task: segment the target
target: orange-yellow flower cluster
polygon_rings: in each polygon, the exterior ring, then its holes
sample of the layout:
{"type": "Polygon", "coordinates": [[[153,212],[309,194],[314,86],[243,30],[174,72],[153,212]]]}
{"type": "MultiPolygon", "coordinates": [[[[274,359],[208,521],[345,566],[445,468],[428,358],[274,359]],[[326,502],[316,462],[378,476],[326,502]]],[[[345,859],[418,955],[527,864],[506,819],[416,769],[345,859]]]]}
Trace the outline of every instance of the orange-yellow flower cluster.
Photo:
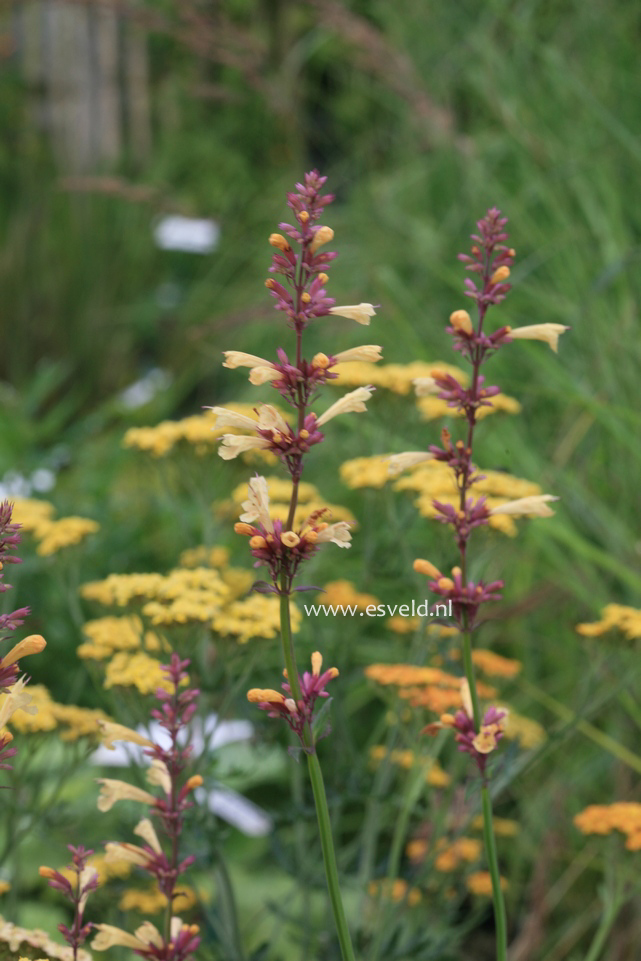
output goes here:
{"type": "Polygon", "coordinates": [[[607,835],[616,830],[627,836],[626,848],[630,850],[641,850],[641,803],[635,802],[616,802],[608,805],[590,805],[574,817],[574,822],[577,828],[584,834],[592,834],[607,835]]]}

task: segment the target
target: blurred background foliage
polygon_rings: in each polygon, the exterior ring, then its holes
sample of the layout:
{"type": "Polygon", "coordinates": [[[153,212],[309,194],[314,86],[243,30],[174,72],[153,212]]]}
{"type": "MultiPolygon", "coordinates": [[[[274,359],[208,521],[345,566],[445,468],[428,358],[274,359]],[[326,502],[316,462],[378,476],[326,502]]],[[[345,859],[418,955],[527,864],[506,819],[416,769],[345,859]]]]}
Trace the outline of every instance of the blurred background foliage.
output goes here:
{"type": "MultiPolygon", "coordinates": [[[[524,661],[523,706],[554,733],[548,745],[506,790],[524,828],[506,855],[514,936],[537,916],[548,924],[544,940],[514,958],[578,959],[592,922],[576,918],[597,895],[570,817],[584,803],[609,800],[613,785],[630,798],[639,775],[576,729],[583,718],[634,752],[641,715],[636,652],[630,646],[597,647],[576,636],[573,627],[613,601],[639,607],[639,494],[641,409],[638,402],[641,208],[635,199],[641,164],[639,48],[641,20],[638,4],[539,0],[392,4],[378,0],[161,1],[145,6],[118,5],[119,29],[141,32],[147,56],[150,142],[142,156],[125,138],[119,156],[79,169],[34,118],[34,101],[43,93],[25,81],[18,5],[4,7],[0,97],[0,331],[0,479],[11,494],[43,467],[56,479],[47,496],[60,514],[79,514],[99,520],[102,530],[70,563],[31,554],[14,578],[16,601],[34,607],[30,629],[46,634],[50,646],[30,671],[64,701],[83,615],[69,600],[79,582],[117,571],[169,570],[183,549],[205,542],[226,543],[245,566],[244,548],[209,507],[247,477],[247,468],[191,455],[168,466],[121,447],[126,428],[199,413],[203,405],[258,398],[240,375],[220,368],[221,350],[232,348],[269,356],[288,336],[262,284],[271,258],[266,238],[286,213],[284,195],[308,168],[319,167],[337,198],[329,217],[340,256],[332,270],[331,293],[339,301],[381,304],[366,339],[382,344],[386,362],[450,359],[444,320],[464,302],[458,252],[487,206],[498,205],[508,217],[517,259],[502,323],[567,323],[558,358],[542,344],[515,345],[492,361],[491,377],[524,405],[520,418],[491,417],[479,432],[479,462],[534,481],[562,498],[554,520],[524,523],[519,538],[478,537],[477,562],[508,574],[504,615],[487,629],[482,643],[524,661]],[[168,212],[213,219],[220,227],[220,245],[206,256],[158,249],[152,229],[168,212]],[[134,402],[122,392],[149,377],[161,386],[134,402]],[[544,893],[561,876],[570,900],[561,908],[544,893]],[[549,848],[539,874],[541,844],[549,848]]],[[[423,590],[408,572],[415,555],[453,564],[453,551],[442,530],[417,522],[414,507],[390,491],[345,491],[337,469],[346,458],[415,448],[437,441],[440,424],[421,425],[410,399],[379,391],[366,418],[339,425],[330,443],[309,458],[310,477],[332,502],[347,505],[362,523],[349,558],[341,558],[345,577],[391,604],[423,590]]],[[[356,844],[362,797],[346,773],[361,749],[378,703],[362,680],[362,667],[373,659],[403,659],[409,651],[382,640],[376,622],[339,625],[326,619],[305,645],[322,644],[354,680],[337,723],[349,754],[328,777],[347,825],[343,836],[356,844]]],[[[309,332],[310,353],[362,343],[363,331],[329,319],[309,332]]],[[[457,943],[425,942],[387,943],[387,957],[462,958],[457,943]]],[[[606,957],[612,961],[632,958],[638,924],[633,911],[620,925],[606,957]]],[[[311,582],[333,578],[335,559],[323,555],[311,582]]],[[[103,705],[100,688],[84,686],[78,703],[103,705]]],[[[278,653],[271,649],[265,667],[276,668],[278,653]]],[[[381,869],[383,844],[371,856],[381,869]]]]}

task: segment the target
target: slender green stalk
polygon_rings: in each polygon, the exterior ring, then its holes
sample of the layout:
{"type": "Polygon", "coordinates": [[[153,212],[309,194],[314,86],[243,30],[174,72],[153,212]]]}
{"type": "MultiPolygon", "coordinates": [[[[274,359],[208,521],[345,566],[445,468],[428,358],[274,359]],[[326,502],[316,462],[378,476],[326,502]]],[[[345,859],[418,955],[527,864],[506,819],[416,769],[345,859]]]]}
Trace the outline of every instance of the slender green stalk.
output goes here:
{"type": "Polygon", "coordinates": [[[483,830],[485,847],[492,883],[496,936],[497,961],[507,961],[507,922],[505,904],[501,883],[495,837],[493,827],[492,802],[488,784],[483,784],[481,791],[483,819],[483,830]]]}
{"type": "MultiPolygon", "coordinates": [[[[312,730],[306,725],[304,732],[304,743],[307,750],[308,767],[317,815],[326,879],[343,961],[355,961],[349,930],[342,900],[330,818],[322,772],[315,748],[312,730]]],[[[289,599],[288,595],[284,593],[286,581],[283,574],[280,609],[281,619],[281,635],[288,680],[295,701],[300,700],[301,695],[291,629],[289,599]]]]}

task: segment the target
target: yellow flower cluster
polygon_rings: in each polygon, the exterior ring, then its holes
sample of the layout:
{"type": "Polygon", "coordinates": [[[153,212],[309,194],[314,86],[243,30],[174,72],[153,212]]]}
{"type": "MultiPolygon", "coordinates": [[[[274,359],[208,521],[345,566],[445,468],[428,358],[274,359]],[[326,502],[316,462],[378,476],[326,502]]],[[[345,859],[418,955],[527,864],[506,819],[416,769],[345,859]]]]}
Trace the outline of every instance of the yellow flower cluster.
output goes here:
{"type": "MultiPolygon", "coordinates": [[[[522,669],[522,663],[517,660],[505,657],[487,649],[478,648],[472,651],[472,655],[473,663],[481,672],[490,677],[511,679],[518,675],[522,669]]],[[[462,653],[458,650],[452,650],[449,655],[453,660],[460,660],[462,653]]]]}
{"type": "Polygon", "coordinates": [[[630,850],[641,850],[641,803],[635,802],[616,802],[608,805],[590,805],[574,817],[574,822],[577,828],[584,834],[592,834],[607,835],[616,830],[627,836],[626,848],[630,850]]]}
{"type": "Polygon", "coordinates": [[[141,694],[150,694],[155,692],[157,688],[161,688],[168,692],[173,692],[173,685],[162,672],[161,662],[141,651],[136,653],[117,652],[106,665],[104,685],[106,690],[116,686],[129,687],[135,687],[141,694]]]}
{"type": "MultiPolygon", "coordinates": [[[[482,844],[478,839],[461,837],[451,842],[441,839],[436,843],[434,865],[435,869],[441,872],[448,873],[455,871],[464,863],[473,863],[479,860],[482,852],[482,844]]],[[[429,850],[429,845],[426,839],[418,838],[409,842],[406,848],[406,854],[411,861],[419,862],[424,860],[429,850]]]]}
{"type": "MultiPolygon", "coordinates": [[[[21,733],[40,733],[60,729],[60,736],[63,740],[72,741],[84,737],[93,737],[99,734],[98,720],[110,720],[102,710],[84,708],[73,705],[63,705],[54,701],[45,686],[30,684],[28,689],[32,699],[29,708],[36,708],[38,713],[32,713],[19,709],[10,717],[9,726],[21,733]]],[[[9,694],[0,694],[0,710],[9,694]]]]}
{"type": "MultiPolygon", "coordinates": [[[[397,749],[390,752],[384,745],[375,745],[370,748],[370,759],[376,765],[380,764],[386,757],[392,763],[407,770],[413,767],[422,765],[426,759],[410,750],[401,750],[397,749]]],[[[433,760],[426,774],[425,781],[433,787],[446,787],[450,782],[450,777],[440,766],[437,761],[433,760]]]]}
{"type": "MultiPolygon", "coordinates": [[[[413,707],[422,707],[440,714],[452,709],[462,707],[461,690],[461,679],[435,667],[422,667],[405,664],[372,664],[365,669],[365,676],[379,684],[399,687],[399,696],[407,701],[413,707]]],[[[478,681],[477,686],[479,696],[486,699],[495,698],[497,691],[493,688],[478,681]]]]}
{"type": "Polygon", "coordinates": [[[404,879],[397,878],[392,882],[388,879],[370,882],[368,886],[368,894],[374,898],[382,897],[395,903],[406,902],[410,906],[416,906],[422,899],[421,892],[416,887],[410,887],[404,879]]]}
{"type": "Polygon", "coordinates": [[[210,547],[201,546],[193,548],[187,549],[180,554],[179,561],[180,568],[210,567],[217,568],[225,568],[229,562],[230,552],[226,547],[218,546],[210,547]]]}
{"type": "Polygon", "coordinates": [[[352,582],[343,579],[327,583],[324,587],[324,593],[318,595],[318,603],[325,607],[350,607],[365,611],[368,606],[372,605],[377,606],[380,602],[376,596],[365,593],[358,592],[352,582]]]}
{"type": "MultiPolygon", "coordinates": [[[[24,955],[32,957],[34,948],[45,953],[49,957],[37,959],[41,961],[73,961],[73,951],[71,947],[61,945],[53,941],[45,931],[38,929],[29,930],[18,926],[0,916],[0,942],[8,946],[10,951],[18,955],[20,961],[27,961],[24,955]]],[[[77,953],[77,961],[91,961],[91,956],[87,951],[79,949],[77,953]]]]}
{"type": "Polygon", "coordinates": [[[11,886],[9,882],[5,880],[0,880],[0,895],[7,893],[11,888],[11,886]]]}
{"type": "MultiPolygon", "coordinates": [[[[519,823],[511,819],[497,817],[493,816],[493,827],[495,836],[500,837],[515,837],[519,831],[519,823]]],[[[480,830],[484,830],[483,815],[477,815],[471,822],[472,829],[480,830]]]]}
{"type": "Polygon", "coordinates": [[[616,629],[622,632],[627,640],[641,639],[641,610],[626,606],[615,604],[610,604],[601,610],[601,620],[591,623],[584,623],[577,625],[576,630],[581,636],[592,637],[599,636],[611,630],[616,629]]]}
{"type": "MultiPolygon", "coordinates": [[[[218,442],[224,434],[246,434],[244,430],[232,427],[216,428],[217,415],[206,409],[203,414],[190,416],[179,421],[165,421],[153,427],[130,428],[126,433],[123,440],[123,446],[140,450],[149,453],[156,458],[167,457],[176,446],[183,443],[189,445],[197,455],[201,456],[215,451],[218,442]]],[[[253,419],[257,419],[253,406],[248,404],[230,404],[228,409],[253,419]]],[[[267,451],[257,451],[262,460],[271,463],[277,463],[274,455],[267,451]]]]}
{"type": "MultiPolygon", "coordinates": [[[[412,633],[417,630],[421,625],[421,618],[417,617],[404,617],[400,615],[396,615],[387,619],[385,624],[389,629],[398,634],[407,634],[412,633]]],[[[440,624],[428,624],[426,627],[426,634],[441,637],[448,637],[453,636],[459,633],[458,628],[440,624]]]]}
{"type": "MultiPolygon", "coordinates": [[[[342,521],[355,522],[354,516],[346,507],[327,503],[318,489],[310,483],[300,482],[298,496],[298,504],[294,517],[292,528],[297,528],[302,526],[311,513],[324,509],[329,512],[325,516],[326,521],[331,517],[332,522],[342,521]]],[[[272,520],[286,521],[289,514],[292,482],[276,476],[265,477],[269,499],[269,514],[272,520]]],[[[231,500],[222,502],[216,505],[219,512],[237,518],[242,510],[242,504],[247,498],[247,484],[243,483],[235,488],[231,496],[231,500]]]]}
{"type": "MultiPolygon", "coordinates": [[[[392,481],[395,490],[415,492],[416,496],[415,503],[422,517],[434,518],[437,514],[432,503],[434,499],[458,507],[460,496],[456,488],[451,471],[447,465],[439,461],[429,460],[407,470],[406,475],[395,479],[389,472],[389,457],[380,456],[362,457],[346,461],[340,468],[340,476],[349,488],[358,489],[366,487],[379,488],[392,481]]],[[[486,495],[488,508],[493,508],[515,499],[541,494],[542,490],[539,485],[499,471],[482,471],[484,478],[473,486],[475,496],[486,495]]],[[[513,537],[518,531],[513,518],[507,515],[496,515],[489,518],[489,526],[513,537]]]]}
{"type": "MultiPolygon", "coordinates": [[[[492,882],[490,873],[486,871],[478,871],[467,876],[466,881],[466,886],[471,893],[477,896],[492,897],[492,882]]],[[[507,891],[508,885],[507,880],[501,876],[500,879],[500,886],[503,891],[507,891]]]]}
{"type": "Polygon", "coordinates": [[[523,749],[528,750],[536,748],[546,741],[546,734],[542,725],[532,719],[519,714],[510,708],[504,723],[504,736],[510,740],[518,741],[523,749]]]}
{"type": "Polygon", "coordinates": [[[378,364],[359,361],[342,362],[335,370],[338,375],[336,379],[329,380],[326,384],[336,386],[351,386],[356,387],[372,385],[378,388],[388,389],[396,394],[407,395],[412,391],[414,379],[431,377],[435,370],[449,374],[462,384],[466,384],[468,380],[467,375],[458,367],[439,361],[431,362],[417,361],[407,364],[378,364]]]}
{"type": "Polygon", "coordinates": [[[29,498],[19,499],[14,501],[13,521],[22,525],[23,530],[33,533],[38,542],[36,550],[39,555],[48,556],[66,547],[79,544],[89,535],[99,530],[99,524],[91,519],[75,516],[71,516],[54,520],[53,515],[55,511],[53,505],[47,502],[29,498]]]}
{"type": "MultiPolygon", "coordinates": [[[[214,630],[221,635],[233,635],[239,643],[243,644],[256,637],[269,639],[278,636],[280,629],[280,606],[278,598],[272,595],[251,594],[247,599],[234,601],[227,605],[214,617],[213,624],[214,630]]],[[[299,609],[290,602],[291,626],[294,633],[299,632],[302,619],[299,609]]]]}
{"type": "MultiPolygon", "coordinates": [[[[428,421],[448,416],[455,417],[464,417],[464,412],[448,406],[447,401],[436,396],[418,397],[416,404],[423,420],[428,421]]],[[[501,412],[511,414],[519,414],[522,409],[521,405],[514,397],[500,393],[491,398],[491,406],[483,406],[477,409],[476,417],[477,421],[495,413],[501,412]]]]}
{"type": "MultiPolygon", "coordinates": [[[[230,636],[243,644],[254,638],[272,638],[278,635],[280,621],[278,597],[254,594],[246,596],[256,576],[250,571],[240,568],[226,568],[219,571],[209,566],[177,568],[167,574],[112,574],[104,580],[84,584],[80,591],[84,598],[108,606],[123,607],[133,604],[140,604],[142,616],[149,618],[154,626],[170,627],[196,623],[208,626],[222,636],[230,636]]],[[[145,694],[164,684],[158,662],[148,654],[168,650],[166,639],[161,634],[144,630],[143,620],[134,614],[126,617],[105,617],[86,622],[84,632],[88,640],[78,648],[79,656],[103,661],[113,658],[106,666],[106,686],[126,685],[135,686],[145,694]]],[[[216,561],[224,562],[223,548],[198,548],[193,551],[207,551],[216,561]]],[[[298,632],[301,622],[300,611],[292,604],[292,629],[298,632]]],[[[192,553],[192,559],[202,556],[192,553]]]]}
{"type": "MultiPolygon", "coordinates": [[[[137,911],[144,914],[157,914],[166,909],[167,899],[157,886],[140,889],[136,888],[129,888],[124,891],[119,902],[119,909],[123,911],[137,911]]],[[[174,898],[173,907],[182,912],[190,909],[198,903],[198,897],[192,889],[185,885],[181,885],[174,898]]]]}

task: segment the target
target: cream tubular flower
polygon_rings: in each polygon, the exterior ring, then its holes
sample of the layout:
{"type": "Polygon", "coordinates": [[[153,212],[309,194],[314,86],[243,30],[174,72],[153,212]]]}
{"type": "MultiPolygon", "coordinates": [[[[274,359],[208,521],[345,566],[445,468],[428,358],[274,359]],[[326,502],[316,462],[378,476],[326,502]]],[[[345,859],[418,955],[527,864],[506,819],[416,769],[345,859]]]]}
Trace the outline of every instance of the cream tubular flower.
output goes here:
{"type": "Polygon", "coordinates": [[[115,750],[114,742],[119,741],[124,741],[150,748],[155,746],[150,739],[127,727],[116,723],[99,719],[98,724],[100,730],[102,743],[108,750],[115,750]]]}
{"type": "Polygon", "coordinates": [[[434,458],[433,454],[429,452],[413,451],[389,456],[387,459],[389,462],[388,473],[393,476],[400,474],[405,470],[434,458]]]}
{"type": "Polygon", "coordinates": [[[433,377],[427,375],[427,377],[414,378],[413,382],[415,389],[416,397],[423,397],[432,395],[438,392],[440,389],[433,377]]]}
{"type": "Polygon", "coordinates": [[[162,854],[162,848],[152,823],[149,818],[143,818],[134,829],[133,833],[142,838],[147,844],[153,850],[158,854],[162,854]]]}
{"type": "Polygon", "coordinates": [[[371,386],[356,388],[358,389],[350,392],[337,401],[323,414],[318,418],[316,423],[318,427],[323,425],[336,416],[345,413],[360,413],[366,411],[366,403],[370,398],[375,388],[371,386]]]}
{"type": "Polygon", "coordinates": [[[247,416],[223,407],[205,408],[212,410],[217,416],[216,425],[216,429],[224,427],[231,427],[256,431],[257,425],[257,421],[247,416]]]}
{"type": "Polygon", "coordinates": [[[0,707],[0,729],[2,729],[17,710],[22,710],[29,714],[33,715],[37,714],[37,707],[31,704],[32,697],[28,690],[25,690],[26,684],[26,678],[23,676],[14,683],[8,693],[4,698],[0,707]]]}
{"type": "Polygon", "coordinates": [[[158,758],[154,758],[151,763],[146,775],[146,779],[148,783],[162,788],[166,795],[171,794],[171,778],[166,764],[158,758]]]}
{"type": "Polygon", "coordinates": [[[257,386],[279,379],[282,375],[279,371],[272,366],[255,366],[250,373],[249,380],[252,385],[257,386]]]}
{"type": "Polygon", "coordinates": [[[553,502],[559,500],[557,496],[545,494],[543,495],[533,495],[511,501],[499,506],[490,509],[490,515],[501,515],[545,517],[553,516],[555,512],[548,506],[548,502],[553,502]]]}
{"type": "Polygon", "coordinates": [[[125,842],[107,842],[105,846],[105,855],[104,860],[107,865],[124,861],[137,866],[146,867],[150,861],[150,856],[144,849],[137,845],[125,842]]]}
{"type": "Polygon", "coordinates": [[[358,305],[336,306],[329,309],[329,313],[336,316],[346,317],[353,320],[362,325],[369,326],[371,317],[375,316],[375,309],[373,305],[369,303],[362,303],[358,305]]]}
{"type": "Polygon", "coordinates": [[[345,350],[335,355],[335,364],[354,361],[361,362],[376,362],[382,359],[382,347],[378,345],[365,345],[345,350]]]}
{"type": "Polygon", "coordinates": [[[223,352],[225,359],[223,363],[223,367],[231,369],[235,369],[241,367],[245,367],[252,368],[264,366],[270,366],[270,361],[252,354],[232,350],[223,352]]]}
{"type": "Polygon", "coordinates": [[[97,804],[98,809],[104,813],[110,810],[115,803],[121,800],[132,800],[151,805],[155,805],[156,799],[153,795],[142,789],[128,783],[119,780],[102,778],[96,780],[101,786],[101,792],[97,804]]]}
{"type": "MultiPolygon", "coordinates": [[[[268,449],[271,443],[265,438],[240,435],[224,434],[218,449],[218,453],[221,458],[225,460],[229,460],[234,459],[241,454],[253,449],[268,449]]],[[[256,424],[253,422],[255,430],[256,424]]]]}
{"type": "Polygon", "coordinates": [[[464,710],[470,719],[474,717],[473,706],[469,683],[465,677],[461,681],[461,699],[464,710]]]}
{"type": "Polygon", "coordinates": [[[349,522],[342,521],[329,525],[323,530],[318,532],[316,543],[326,543],[331,542],[342,548],[349,548],[351,545],[351,534],[349,522]]]}
{"type": "Polygon", "coordinates": [[[249,498],[241,504],[244,513],[240,515],[240,522],[251,523],[258,520],[265,529],[273,533],[273,523],[271,519],[269,510],[270,504],[267,482],[265,478],[260,475],[250,479],[248,484],[249,498]]]}
{"type": "Polygon", "coordinates": [[[509,332],[510,339],[530,339],[542,341],[548,344],[554,352],[558,352],[558,342],[559,336],[571,328],[564,325],[555,323],[543,323],[515,328],[511,328],[509,332]]]}
{"type": "Polygon", "coordinates": [[[150,922],[146,921],[136,930],[134,935],[114,926],[106,924],[93,924],[99,932],[92,942],[91,947],[97,951],[103,951],[115,946],[129,947],[133,950],[147,952],[150,946],[161,948],[163,944],[163,938],[155,926],[150,922]]]}
{"type": "Polygon", "coordinates": [[[258,425],[260,429],[276,431],[287,436],[290,432],[289,426],[281,414],[271,405],[265,404],[260,407],[258,425]]]}

